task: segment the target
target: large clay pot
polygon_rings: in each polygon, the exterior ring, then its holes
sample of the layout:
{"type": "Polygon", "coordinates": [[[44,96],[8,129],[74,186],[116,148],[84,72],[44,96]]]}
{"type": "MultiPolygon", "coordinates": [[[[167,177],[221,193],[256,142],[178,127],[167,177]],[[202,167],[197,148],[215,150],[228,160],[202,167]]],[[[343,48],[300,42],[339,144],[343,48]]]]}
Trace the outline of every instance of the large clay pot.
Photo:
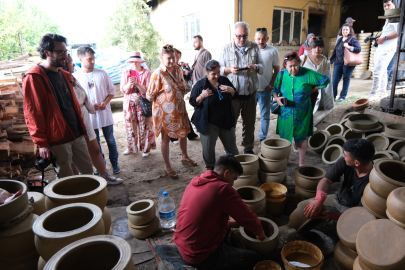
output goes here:
{"type": "Polygon", "coordinates": [[[377,153],[376,151],[372,159],[374,163],[379,160],[385,159],[388,160],[393,160],[393,157],[388,153],[384,151],[378,151],[377,153]]]}
{"type": "Polygon", "coordinates": [[[347,121],[346,122],[346,126],[347,126],[352,129],[361,130],[370,130],[376,128],[378,128],[379,124],[379,118],[376,116],[369,114],[355,114],[357,115],[353,115],[349,116],[347,121]]]}
{"type": "Polygon", "coordinates": [[[77,176],[71,176],[59,179],[52,182],[45,187],[44,192],[46,196],[45,202],[47,210],[63,205],[73,203],[89,203],[97,205],[102,211],[106,205],[108,198],[107,183],[105,179],[99,176],[87,175],[79,175],[77,176]]]}
{"type": "Polygon", "coordinates": [[[295,194],[296,194],[303,197],[303,198],[307,199],[314,198],[316,194],[316,190],[307,190],[303,189],[298,186],[296,186],[295,189],[295,194]]]}
{"type": "Polygon", "coordinates": [[[261,188],[266,194],[266,211],[269,215],[273,216],[277,216],[283,214],[285,208],[285,204],[287,191],[287,187],[281,184],[277,183],[265,183],[260,186],[260,190],[261,188]]]}
{"type": "Polygon", "coordinates": [[[39,216],[46,212],[45,201],[45,197],[42,193],[36,192],[27,192],[28,197],[33,207],[34,208],[33,213],[39,216]]]}
{"type": "Polygon", "coordinates": [[[385,133],[390,136],[396,137],[400,137],[405,138],[405,124],[387,124],[385,128],[385,133]]]}
{"type": "Polygon", "coordinates": [[[110,234],[111,226],[112,221],[110,212],[107,207],[104,207],[103,214],[102,216],[104,225],[105,233],[106,235],[110,234]]]}
{"type": "Polygon", "coordinates": [[[325,128],[325,131],[329,132],[331,136],[336,135],[343,135],[345,129],[344,128],[341,124],[333,124],[329,125],[329,126],[325,128]]]}
{"type": "Polygon", "coordinates": [[[277,247],[278,241],[279,229],[277,225],[272,221],[266,218],[260,217],[259,218],[266,236],[265,240],[258,240],[255,234],[247,230],[244,227],[240,226],[241,241],[244,246],[248,249],[252,250],[262,255],[266,255],[270,253],[277,247]]]}
{"type": "Polygon", "coordinates": [[[331,165],[335,164],[338,159],[343,155],[343,148],[340,146],[335,144],[329,146],[323,151],[322,158],[323,162],[329,165],[331,165]]]}
{"type": "Polygon", "coordinates": [[[11,263],[0,263],[1,270],[40,270],[42,269],[37,269],[37,264],[39,255],[36,253],[28,258],[23,260],[11,263]]]}
{"type": "Polygon", "coordinates": [[[10,180],[0,179],[0,188],[5,190],[12,194],[17,193],[21,188],[22,194],[15,198],[11,201],[9,203],[0,205],[0,223],[11,219],[19,214],[26,208],[28,204],[27,187],[24,183],[14,180],[10,180]]]}
{"type": "Polygon", "coordinates": [[[398,225],[405,228],[405,187],[400,187],[402,188],[398,188],[391,192],[387,199],[387,211],[386,213],[389,219],[398,225]]]}
{"type": "Polygon", "coordinates": [[[47,261],[58,251],[64,247],[80,239],[91,236],[102,235],[105,233],[104,224],[102,217],[102,211],[96,205],[85,203],[74,203],[57,207],[46,212],[35,221],[32,228],[35,235],[35,245],[38,252],[43,259],[47,261]]]}
{"type": "Polygon", "coordinates": [[[261,152],[264,157],[268,159],[275,160],[280,160],[288,158],[291,152],[291,145],[290,141],[285,139],[280,138],[277,138],[273,139],[266,139],[261,142],[261,152]]]}
{"type": "Polygon", "coordinates": [[[374,192],[369,183],[364,190],[363,195],[361,201],[363,206],[372,214],[377,217],[382,219],[386,219],[387,218],[386,213],[386,198],[380,196],[374,192]]]}
{"type": "Polygon", "coordinates": [[[101,236],[94,236],[81,239],[65,247],[56,253],[47,263],[44,268],[44,270],[80,270],[97,269],[132,270],[136,270],[132,258],[132,253],[131,248],[127,241],[116,236],[111,236],[103,235],[101,236]]]}
{"type": "Polygon", "coordinates": [[[290,225],[290,226],[294,228],[299,232],[297,233],[301,233],[309,229],[310,229],[318,223],[321,221],[318,219],[311,219],[306,217],[304,213],[304,209],[310,202],[314,200],[315,199],[309,199],[311,200],[306,200],[299,203],[298,203],[297,207],[291,214],[289,219],[290,225]]]}
{"type": "Polygon", "coordinates": [[[322,153],[326,146],[327,142],[328,142],[330,137],[330,133],[326,131],[321,130],[319,131],[314,132],[314,135],[309,138],[308,141],[308,148],[313,151],[318,153],[322,153]]]}
{"type": "Polygon", "coordinates": [[[257,187],[249,186],[243,186],[236,188],[236,190],[241,197],[242,199],[245,203],[253,212],[257,214],[261,213],[264,209],[266,205],[266,199],[265,201],[266,196],[265,192],[261,189],[257,187]]]}
{"type": "Polygon", "coordinates": [[[312,270],[317,270],[322,268],[323,262],[324,257],[320,249],[314,245],[308,242],[304,241],[293,241],[286,244],[282,250],[281,255],[284,266],[286,270],[299,270],[303,269],[312,270]],[[309,267],[298,267],[292,264],[291,265],[291,261],[297,261],[309,265],[309,267]]]}
{"type": "Polygon", "coordinates": [[[405,230],[388,219],[377,220],[371,221],[363,226],[359,231],[356,240],[357,253],[364,264],[371,269],[376,270],[397,270],[404,269],[405,261],[405,250],[404,246],[405,240],[405,230]]]}
{"type": "Polygon", "coordinates": [[[255,173],[251,175],[240,175],[234,182],[233,186],[236,188],[236,187],[245,186],[255,186],[259,180],[258,173],[255,173]]]}
{"type": "Polygon", "coordinates": [[[34,242],[34,234],[32,230],[32,226],[38,217],[37,215],[33,214],[29,214],[28,217],[23,220],[10,228],[4,230],[0,230],[0,262],[5,263],[14,263],[18,261],[22,261],[33,256],[37,254],[34,242]]]}
{"type": "Polygon", "coordinates": [[[296,185],[300,187],[301,189],[310,190],[316,190],[319,181],[325,176],[326,172],[321,168],[314,166],[308,165],[304,165],[306,166],[301,166],[295,169],[295,175],[294,177],[296,185]]]}
{"type": "Polygon", "coordinates": [[[358,232],[362,226],[371,221],[376,219],[376,217],[363,207],[353,207],[343,212],[339,219],[337,223],[336,230],[337,228],[337,233],[342,243],[347,247],[356,253],[356,237],[358,232]]]}
{"type": "Polygon", "coordinates": [[[148,199],[144,199],[146,200],[140,200],[133,203],[129,205],[126,209],[128,220],[134,225],[139,226],[144,225],[149,223],[156,218],[156,213],[155,204],[152,200],[148,199]]]}
{"type": "Polygon", "coordinates": [[[278,172],[285,171],[285,170],[287,166],[287,158],[279,160],[274,160],[268,159],[263,156],[261,152],[258,154],[259,160],[260,170],[267,172],[278,172]]]}
{"type": "Polygon", "coordinates": [[[389,147],[388,150],[392,150],[396,152],[397,152],[400,157],[401,158],[405,157],[405,140],[396,140],[398,141],[394,141],[389,147]]]}
{"type": "Polygon", "coordinates": [[[253,270],[282,270],[281,266],[277,263],[273,261],[269,260],[263,260],[265,261],[258,262],[255,266],[253,270]]]}
{"type": "Polygon", "coordinates": [[[389,139],[386,137],[385,137],[378,133],[373,133],[375,134],[371,134],[365,137],[365,139],[370,141],[374,146],[377,151],[383,151],[387,149],[389,145],[389,139]]]}
{"type": "Polygon", "coordinates": [[[405,177],[404,179],[405,171],[405,163],[400,161],[394,160],[380,160],[375,163],[373,168],[370,173],[369,179],[371,187],[375,193],[382,197],[387,198],[390,193],[395,189],[399,187],[405,187],[405,177]]]}
{"type": "Polygon", "coordinates": [[[353,266],[353,270],[372,270],[364,264],[361,260],[359,256],[355,259],[353,266]]]}
{"type": "Polygon", "coordinates": [[[340,241],[336,244],[334,252],[334,258],[335,264],[339,270],[352,270],[354,262],[358,255],[355,251],[353,251],[347,247],[340,241]]]}
{"type": "Polygon", "coordinates": [[[140,239],[145,239],[153,235],[159,230],[159,226],[160,224],[159,220],[160,219],[155,216],[153,220],[150,222],[146,224],[142,225],[135,225],[131,223],[129,219],[127,221],[129,231],[133,237],[140,239]]]}
{"type": "Polygon", "coordinates": [[[365,133],[359,133],[352,131],[349,129],[344,132],[343,136],[346,140],[353,139],[360,139],[365,138],[365,133]]]}
{"type": "Polygon", "coordinates": [[[283,172],[272,173],[266,172],[259,170],[259,179],[262,184],[265,183],[271,182],[282,183],[286,178],[286,170],[282,171],[283,172]]]}
{"type": "Polygon", "coordinates": [[[259,166],[258,156],[257,155],[247,154],[242,154],[240,155],[236,155],[235,158],[239,161],[243,168],[243,174],[241,175],[250,175],[258,172],[259,166]]]}
{"type": "Polygon", "coordinates": [[[326,145],[327,148],[328,146],[336,144],[342,147],[343,147],[343,146],[346,141],[346,139],[341,135],[336,135],[332,136],[326,145]]]}

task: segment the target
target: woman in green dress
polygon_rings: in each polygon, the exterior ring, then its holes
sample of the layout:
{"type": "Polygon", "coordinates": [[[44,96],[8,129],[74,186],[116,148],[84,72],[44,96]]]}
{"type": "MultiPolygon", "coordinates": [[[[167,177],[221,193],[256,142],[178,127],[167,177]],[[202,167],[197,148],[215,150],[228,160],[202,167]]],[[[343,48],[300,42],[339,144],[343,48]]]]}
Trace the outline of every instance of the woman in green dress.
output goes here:
{"type": "Polygon", "coordinates": [[[313,116],[310,95],[314,92],[326,87],[330,81],[328,77],[322,74],[307,68],[300,67],[301,60],[296,52],[289,52],[284,57],[283,65],[285,69],[280,71],[276,79],[272,93],[274,98],[280,106],[280,115],[278,116],[276,132],[280,137],[288,140],[292,143],[293,138],[298,149],[299,157],[299,166],[305,165],[305,156],[307,148],[307,138],[313,135],[313,116]],[[285,106],[282,100],[284,98],[288,99],[285,106]]]}

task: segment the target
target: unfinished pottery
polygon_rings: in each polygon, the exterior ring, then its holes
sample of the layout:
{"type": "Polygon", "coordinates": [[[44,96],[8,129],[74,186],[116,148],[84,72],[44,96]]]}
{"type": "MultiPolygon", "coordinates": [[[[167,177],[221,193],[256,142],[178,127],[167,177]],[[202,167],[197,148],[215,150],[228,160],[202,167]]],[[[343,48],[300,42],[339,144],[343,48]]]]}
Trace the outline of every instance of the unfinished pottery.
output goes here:
{"type": "Polygon", "coordinates": [[[369,105],[369,99],[365,98],[357,100],[353,103],[353,109],[357,111],[362,110],[368,107],[369,105]]]}
{"type": "Polygon", "coordinates": [[[304,241],[294,241],[285,245],[281,252],[282,261],[286,270],[302,270],[300,269],[317,270],[322,268],[324,258],[322,253],[320,249],[316,246],[311,243],[304,241]],[[299,267],[293,264],[293,262],[297,262],[308,265],[308,267],[299,267]]]}
{"type": "Polygon", "coordinates": [[[78,175],[76,176],[70,176],[53,181],[44,188],[44,195],[46,196],[45,203],[47,210],[63,205],[73,203],[89,203],[97,205],[102,211],[106,205],[108,198],[107,183],[105,179],[101,177],[92,175],[78,175]]]}
{"type": "Polygon", "coordinates": [[[388,138],[381,135],[382,134],[374,133],[376,134],[371,134],[365,137],[365,139],[370,141],[374,146],[377,151],[382,151],[386,150],[389,146],[389,140],[388,138]]]}
{"type": "Polygon", "coordinates": [[[353,251],[347,247],[340,241],[336,244],[334,252],[334,258],[335,264],[339,270],[352,270],[354,262],[358,255],[355,251],[353,251]]]}
{"type": "Polygon", "coordinates": [[[353,139],[360,139],[365,138],[365,133],[360,133],[354,132],[350,130],[346,130],[343,135],[343,136],[346,140],[353,139]]]}
{"type": "Polygon", "coordinates": [[[353,266],[353,270],[372,270],[364,264],[361,260],[359,256],[355,259],[353,266]]]}
{"type": "Polygon", "coordinates": [[[258,173],[255,173],[251,175],[241,175],[235,180],[233,185],[234,187],[247,186],[255,186],[259,180],[258,173]]]}
{"type": "Polygon", "coordinates": [[[80,239],[91,236],[100,235],[104,235],[105,231],[102,215],[102,211],[95,205],[87,203],[74,203],[57,207],[46,212],[37,219],[33,225],[32,229],[35,235],[35,245],[38,252],[43,259],[47,261],[57,252],[64,247],[80,239]]]}
{"type": "Polygon", "coordinates": [[[160,224],[159,218],[155,216],[153,220],[147,224],[141,225],[135,225],[131,223],[129,219],[127,220],[128,228],[128,229],[132,236],[139,239],[145,239],[153,235],[159,230],[160,224]]]}
{"type": "Polygon", "coordinates": [[[253,270],[282,270],[281,266],[277,263],[273,261],[269,260],[265,260],[256,264],[253,270]]]}
{"type": "Polygon", "coordinates": [[[33,213],[39,216],[46,212],[45,201],[45,197],[42,193],[36,192],[27,192],[27,193],[29,200],[32,204],[33,208],[34,208],[33,213]]]}
{"type": "Polygon", "coordinates": [[[361,114],[358,112],[351,112],[347,113],[343,116],[342,120],[347,119],[348,119],[349,116],[354,115],[361,114]]]}
{"type": "Polygon", "coordinates": [[[316,194],[316,190],[307,190],[303,189],[298,186],[296,186],[295,189],[295,194],[296,194],[303,197],[303,198],[307,199],[314,198],[316,194]]]}
{"type": "Polygon", "coordinates": [[[396,189],[390,193],[387,199],[387,212],[386,212],[389,219],[398,225],[405,228],[405,187],[401,187],[396,189]]]}
{"type": "Polygon", "coordinates": [[[330,133],[326,131],[320,130],[321,131],[316,131],[313,136],[309,137],[308,142],[308,148],[313,151],[318,153],[322,153],[330,137],[330,133]]]}
{"type": "Polygon", "coordinates": [[[376,152],[375,153],[373,157],[372,160],[375,164],[376,161],[384,159],[393,160],[393,157],[388,153],[384,151],[378,151],[376,152]]]}
{"type": "Polygon", "coordinates": [[[312,190],[310,191],[316,190],[318,184],[321,179],[325,176],[326,172],[321,168],[314,166],[308,165],[304,165],[306,166],[301,166],[295,169],[295,175],[294,177],[296,185],[305,190],[312,190]]]}
{"type": "Polygon", "coordinates": [[[104,225],[105,233],[106,234],[110,234],[111,225],[112,221],[110,212],[107,207],[104,207],[103,214],[102,216],[104,225]]]}
{"type": "Polygon", "coordinates": [[[137,226],[144,225],[149,223],[156,218],[156,213],[155,204],[152,200],[148,199],[144,199],[146,200],[140,200],[130,204],[126,209],[128,219],[132,224],[137,226]]]}
{"type": "Polygon", "coordinates": [[[258,172],[259,166],[258,155],[248,154],[242,154],[240,155],[236,155],[235,158],[239,161],[243,168],[243,174],[241,175],[251,175],[258,172]]]}
{"type": "Polygon", "coordinates": [[[405,158],[405,140],[398,140],[396,141],[395,141],[389,146],[388,150],[392,150],[398,153],[399,157],[402,159],[404,156],[405,158]]]}
{"type": "Polygon", "coordinates": [[[286,178],[286,170],[280,172],[272,173],[266,172],[259,170],[259,179],[262,184],[264,183],[273,182],[282,183],[286,178]]]}
{"type": "Polygon", "coordinates": [[[323,162],[329,165],[331,165],[335,164],[338,159],[343,155],[343,148],[340,146],[335,144],[329,146],[323,151],[322,158],[323,162]]]}
{"type": "Polygon", "coordinates": [[[387,124],[385,128],[385,133],[390,136],[396,137],[400,137],[405,138],[405,124],[387,124]]]}
{"type": "Polygon", "coordinates": [[[251,186],[242,186],[237,188],[236,189],[236,190],[241,197],[243,201],[248,206],[250,210],[256,214],[257,214],[261,213],[264,209],[266,205],[266,196],[265,192],[261,189],[257,187],[251,186]]]}
{"type": "Polygon", "coordinates": [[[387,218],[386,213],[387,206],[386,205],[386,198],[380,196],[374,192],[369,183],[365,188],[363,194],[361,201],[363,206],[372,214],[377,217],[382,219],[386,219],[387,218]]]}
{"type": "Polygon", "coordinates": [[[281,184],[277,183],[273,183],[269,182],[271,183],[265,183],[260,186],[260,190],[261,188],[266,194],[266,211],[269,215],[274,216],[276,216],[280,215],[284,212],[286,200],[287,190],[288,192],[287,187],[281,184]]]}
{"type": "Polygon", "coordinates": [[[266,255],[271,253],[277,247],[278,243],[279,228],[274,222],[268,219],[263,217],[259,217],[264,231],[266,236],[265,240],[258,240],[255,234],[247,230],[244,227],[240,226],[241,241],[244,246],[248,249],[252,250],[262,255],[266,255]]]}
{"type": "Polygon", "coordinates": [[[380,270],[397,270],[404,269],[405,261],[405,250],[404,246],[405,240],[405,230],[388,219],[377,220],[371,221],[363,226],[359,231],[356,240],[357,253],[364,264],[371,269],[380,270]]]}
{"type": "Polygon", "coordinates": [[[346,139],[341,135],[336,135],[332,136],[326,145],[327,148],[328,146],[336,144],[342,147],[343,147],[343,146],[346,141],[346,139]]]}
{"type": "Polygon", "coordinates": [[[263,156],[261,152],[260,151],[258,155],[259,159],[260,170],[267,172],[280,172],[285,170],[287,166],[288,160],[287,162],[287,158],[279,160],[274,160],[268,159],[263,156]]]}
{"type": "Polygon", "coordinates": [[[369,179],[371,187],[375,193],[382,197],[387,198],[390,193],[395,189],[399,187],[405,187],[405,177],[404,179],[405,171],[405,163],[401,161],[393,160],[380,160],[374,163],[374,167],[370,173],[369,179]]]}
{"type": "MultiPolygon", "coordinates": [[[[298,234],[306,231],[307,230],[312,228],[316,223],[321,222],[319,221],[321,220],[312,218],[312,219],[306,217],[304,213],[304,209],[308,204],[314,200],[315,199],[309,199],[311,200],[306,200],[299,203],[298,203],[297,207],[291,214],[289,220],[291,228],[292,227],[297,230],[298,234]]],[[[323,209],[324,211],[324,206],[323,209]]]]}
{"type": "Polygon", "coordinates": [[[336,228],[339,237],[341,242],[348,248],[355,252],[356,252],[356,240],[357,234],[361,227],[372,220],[376,220],[376,217],[363,207],[354,207],[347,210],[343,212],[343,213],[338,220],[336,228]]]}
{"type": "Polygon", "coordinates": [[[291,145],[290,141],[285,139],[280,138],[277,138],[273,139],[266,139],[261,142],[261,152],[264,157],[268,159],[275,160],[280,160],[288,158],[291,152],[291,145]]]}
{"type": "Polygon", "coordinates": [[[379,118],[376,116],[369,114],[355,114],[357,115],[352,115],[348,117],[348,119],[345,124],[345,125],[351,129],[362,130],[369,130],[374,129],[379,127],[379,118]]]}
{"type": "Polygon", "coordinates": [[[22,194],[15,198],[11,201],[5,204],[0,205],[0,223],[2,223],[13,218],[22,212],[28,205],[27,187],[24,183],[15,180],[11,180],[1,179],[0,182],[0,188],[5,190],[12,194],[17,193],[21,188],[22,194]]]}
{"type": "Polygon", "coordinates": [[[77,241],[65,247],[56,253],[45,265],[44,270],[86,270],[91,269],[104,270],[108,270],[112,269],[117,270],[135,270],[135,266],[133,261],[131,248],[127,241],[117,236],[102,235],[98,236],[88,237],[77,241]]]}
{"type": "Polygon", "coordinates": [[[333,124],[329,125],[329,126],[325,128],[325,131],[329,132],[329,133],[331,136],[336,135],[343,135],[344,131],[345,131],[344,127],[340,124],[333,124]]]}

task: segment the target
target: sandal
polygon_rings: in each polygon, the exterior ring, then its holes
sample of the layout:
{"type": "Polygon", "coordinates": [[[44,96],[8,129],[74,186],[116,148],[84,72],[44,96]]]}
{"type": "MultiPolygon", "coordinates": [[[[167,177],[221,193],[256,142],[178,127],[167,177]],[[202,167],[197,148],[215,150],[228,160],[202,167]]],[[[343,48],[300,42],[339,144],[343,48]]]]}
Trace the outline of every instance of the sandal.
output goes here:
{"type": "Polygon", "coordinates": [[[174,170],[169,172],[164,169],[164,170],[166,174],[167,175],[171,178],[174,179],[178,179],[178,175],[174,170]]]}
{"type": "Polygon", "coordinates": [[[187,160],[181,160],[182,165],[184,165],[197,166],[197,162],[191,159],[187,160]]]}

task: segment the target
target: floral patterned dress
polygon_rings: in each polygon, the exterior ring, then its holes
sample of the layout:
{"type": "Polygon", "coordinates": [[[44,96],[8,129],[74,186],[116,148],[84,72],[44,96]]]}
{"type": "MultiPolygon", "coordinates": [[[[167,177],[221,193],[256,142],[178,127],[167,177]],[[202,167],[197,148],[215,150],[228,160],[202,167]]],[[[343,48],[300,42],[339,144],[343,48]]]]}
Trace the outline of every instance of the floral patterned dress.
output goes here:
{"type": "Polygon", "coordinates": [[[171,138],[185,138],[190,131],[190,128],[187,113],[183,96],[185,93],[185,84],[182,71],[178,66],[175,66],[173,74],[169,73],[165,66],[161,65],[153,73],[151,77],[149,87],[147,91],[146,98],[153,102],[153,112],[154,132],[156,137],[158,137],[162,130],[171,138]]]}

